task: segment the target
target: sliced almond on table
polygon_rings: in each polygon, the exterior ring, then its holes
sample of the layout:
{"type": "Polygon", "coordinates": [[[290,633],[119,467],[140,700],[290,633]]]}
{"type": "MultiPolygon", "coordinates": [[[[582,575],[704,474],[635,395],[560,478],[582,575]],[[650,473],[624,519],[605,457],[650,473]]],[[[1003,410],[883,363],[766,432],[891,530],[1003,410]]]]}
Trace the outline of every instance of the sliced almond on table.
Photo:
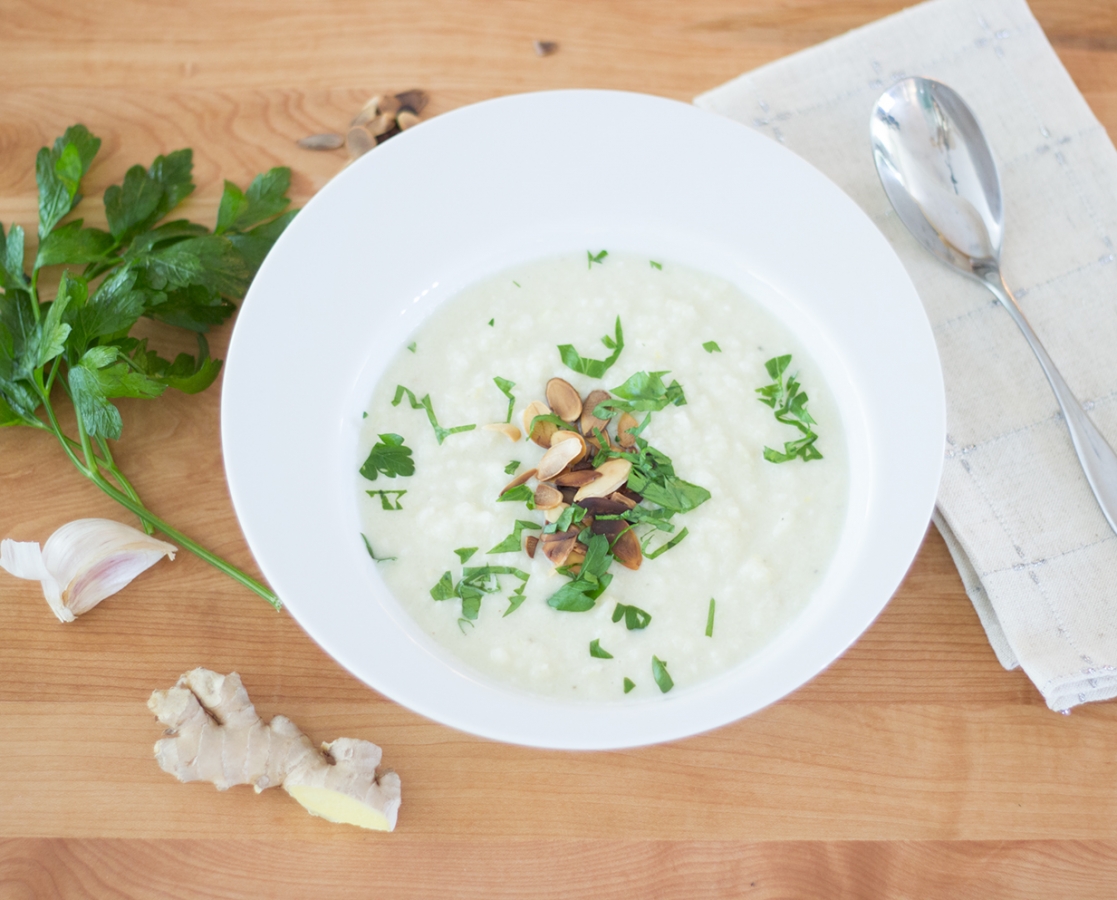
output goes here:
{"type": "Polygon", "coordinates": [[[502,489],[500,493],[502,495],[515,488],[525,483],[537,474],[535,467],[524,471],[519,474],[502,489]]]}
{"type": "Polygon", "coordinates": [[[381,113],[370,120],[365,127],[373,135],[378,137],[385,134],[393,129],[397,124],[395,115],[385,113],[381,113]]]}
{"type": "Polygon", "coordinates": [[[580,394],[570,383],[556,376],[548,381],[545,392],[547,401],[551,407],[560,418],[567,422],[572,422],[579,418],[582,412],[583,403],[580,394]]]}
{"type": "MultiPolygon", "coordinates": [[[[537,472],[537,478],[541,481],[549,481],[562,472],[568,465],[585,453],[585,446],[583,442],[568,440],[563,440],[558,442],[544,454],[538,465],[537,472]]],[[[607,492],[611,493],[615,486],[607,492]]],[[[592,485],[587,485],[582,491],[592,485]]]]}
{"type": "Polygon", "coordinates": [[[524,411],[523,416],[524,431],[529,434],[530,439],[536,444],[545,448],[549,448],[552,435],[558,430],[558,426],[551,422],[539,421],[532,430],[531,423],[536,417],[542,415],[548,415],[552,412],[547,405],[540,401],[532,401],[524,411]]]}
{"type": "Polygon", "coordinates": [[[552,486],[544,483],[539,485],[536,490],[534,496],[534,504],[537,509],[546,510],[563,505],[564,501],[563,495],[559,490],[552,486]]]}
{"type": "Polygon", "coordinates": [[[491,423],[483,426],[484,430],[496,431],[501,433],[508,437],[513,442],[518,442],[522,436],[520,429],[509,423],[491,423]]]}
{"type": "Polygon", "coordinates": [[[345,138],[343,135],[334,133],[324,133],[307,136],[301,139],[297,142],[298,146],[304,149],[319,151],[338,149],[345,145],[345,138]]]}
{"type": "Polygon", "coordinates": [[[416,114],[421,113],[429,101],[429,95],[424,91],[416,89],[401,92],[396,94],[394,99],[398,101],[399,105],[398,110],[409,110],[416,114]]]}
{"type": "Polygon", "coordinates": [[[562,487],[581,487],[599,478],[597,471],[591,468],[575,469],[573,468],[560,474],[553,479],[555,485],[562,487]]]}
{"type": "Polygon", "coordinates": [[[345,141],[347,149],[351,158],[355,159],[365,154],[375,146],[375,141],[371,134],[362,127],[352,127],[347,133],[345,141]]]}
{"type": "Polygon", "coordinates": [[[599,403],[611,398],[609,393],[603,390],[594,390],[588,395],[583,403],[580,422],[582,433],[588,437],[593,434],[593,428],[599,428],[604,431],[608,422],[593,415],[593,411],[599,403]]]}
{"type": "Polygon", "coordinates": [[[396,95],[381,95],[370,100],[370,105],[375,100],[377,112],[383,114],[394,115],[400,110],[403,105],[396,95]]]}
{"type": "Polygon", "coordinates": [[[629,449],[635,446],[636,441],[634,436],[628,432],[637,426],[638,422],[634,416],[627,412],[623,412],[619,418],[617,424],[617,442],[622,448],[629,449]]]}
{"type": "Polygon", "coordinates": [[[604,461],[596,470],[600,477],[596,480],[580,488],[575,497],[575,502],[590,497],[606,497],[622,486],[626,482],[632,467],[631,463],[624,459],[615,458],[604,461]]]}
{"type": "Polygon", "coordinates": [[[562,513],[569,505],[568,503],[564,502],[557,506],[544,511],[544,515],[545,519],[548,524],[555,522],[559,519],[562,513]]]}
{"type": "Polygon", "coordinates": [[[395,123],[399,125],[400,130],[405,131],[413,127],[421,122],[420,118],[415,114],[405,109],[399,112],[395,118],[395,123]]]}

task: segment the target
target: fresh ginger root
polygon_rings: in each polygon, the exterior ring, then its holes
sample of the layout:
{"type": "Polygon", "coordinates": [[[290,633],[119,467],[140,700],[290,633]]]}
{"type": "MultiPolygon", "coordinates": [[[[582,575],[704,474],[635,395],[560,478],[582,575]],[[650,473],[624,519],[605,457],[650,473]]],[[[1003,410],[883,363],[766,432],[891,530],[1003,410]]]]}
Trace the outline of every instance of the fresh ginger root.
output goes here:
{"type": "Polygon", "coordinates": [[[233,785],[251,784],[257,793],[279,784],[312,814],[328,820],[378,830],[394,830],[401,799],[400,778],[393,772],[375,775],[382,756],[379,746],[363,740],[343,738],[322,745],[321,751],[287,718],[278,714],[266,726],[258,716],[237,673],[223,675],[200,667],[183,675],[172,689],[153,692],[147,706],[167,729],[166,736],[155,743],[155,757],[161,768],[184,782],[211,781],[221,791],[233,785]]]}

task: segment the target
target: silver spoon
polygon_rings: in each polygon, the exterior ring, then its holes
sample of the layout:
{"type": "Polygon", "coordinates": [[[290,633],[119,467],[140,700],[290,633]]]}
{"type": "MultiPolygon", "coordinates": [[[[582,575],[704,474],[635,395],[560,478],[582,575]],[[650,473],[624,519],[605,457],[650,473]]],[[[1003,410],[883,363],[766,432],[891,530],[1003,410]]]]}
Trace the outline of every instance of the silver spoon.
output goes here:
{"type": "Polygon", "coordinates": [[[973,113],[954,90],[933,80],[911,76],[899,82],[882,95],[872,111],[870,130],[874,159],[881,182],[900,219],[922,245],[936,257],[986,286],[1016,322],[1033,350],[1055,394],[1084,473],[1111,528],[1117,533],[1117,456],[1082,409],[1027,321],[1001,274],[999,264],[1003,233],[1003,206],[999,177],[988,143],[973,113]]]}

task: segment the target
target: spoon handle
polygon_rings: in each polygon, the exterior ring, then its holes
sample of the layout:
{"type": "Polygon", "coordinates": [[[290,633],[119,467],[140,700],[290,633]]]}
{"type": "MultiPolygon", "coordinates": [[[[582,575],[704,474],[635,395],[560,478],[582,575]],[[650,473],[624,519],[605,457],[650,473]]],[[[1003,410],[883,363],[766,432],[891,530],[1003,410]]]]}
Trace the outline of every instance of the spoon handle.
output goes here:
{"type": "Polygon", "coordinates": [[[999,271],[994,269],[984,272],[982,281],[998,299],[1019,327],[1035,354],[1046,376],[1058,402],[1080,463],[1101,510],[1113,530],[1117,533],[1117,455],[1087,415],[1059,372],[1027,320],[999,271]]]}

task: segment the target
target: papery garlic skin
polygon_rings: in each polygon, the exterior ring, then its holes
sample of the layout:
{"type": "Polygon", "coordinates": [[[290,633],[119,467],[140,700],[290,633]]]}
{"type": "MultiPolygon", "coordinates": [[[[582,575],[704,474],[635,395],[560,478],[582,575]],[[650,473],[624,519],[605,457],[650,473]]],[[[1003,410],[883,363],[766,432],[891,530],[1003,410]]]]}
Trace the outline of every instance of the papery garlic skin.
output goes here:
{"type": "Polygon", "coordinates": [[[120,590],[164,556],[174,559],[177,547],[151,537],[139,530],[112,520],[90,518],[67,523],[54,532],[41,550],[38,542],[17,542],[8,538],[0,542],[0,566],[16,577],[40,581],[48,604],[61,622],[69,622],[120,590]]]}

